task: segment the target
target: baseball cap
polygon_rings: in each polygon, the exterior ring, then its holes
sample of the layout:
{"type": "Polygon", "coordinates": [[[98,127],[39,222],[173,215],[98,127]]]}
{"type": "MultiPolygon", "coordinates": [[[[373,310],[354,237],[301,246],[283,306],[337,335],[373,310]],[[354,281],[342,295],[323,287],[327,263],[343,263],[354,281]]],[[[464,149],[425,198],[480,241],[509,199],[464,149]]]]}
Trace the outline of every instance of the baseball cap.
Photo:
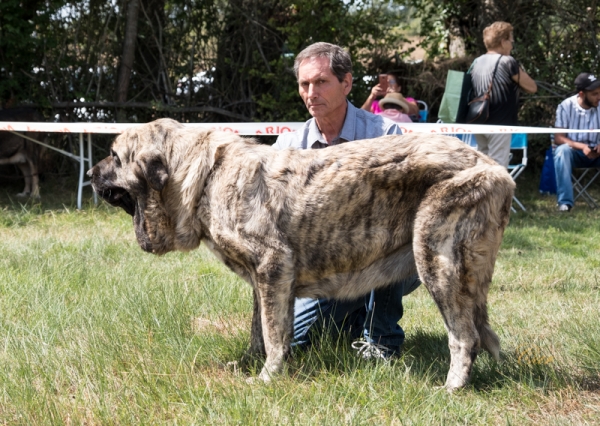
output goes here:
{"type": "Polygon", "coordinates": [[[593,90],[600,87],[600,79],[593,74],[585,72],[579,74],[575,80],[575,84],[577,91],[588,91],[593,90]]]}

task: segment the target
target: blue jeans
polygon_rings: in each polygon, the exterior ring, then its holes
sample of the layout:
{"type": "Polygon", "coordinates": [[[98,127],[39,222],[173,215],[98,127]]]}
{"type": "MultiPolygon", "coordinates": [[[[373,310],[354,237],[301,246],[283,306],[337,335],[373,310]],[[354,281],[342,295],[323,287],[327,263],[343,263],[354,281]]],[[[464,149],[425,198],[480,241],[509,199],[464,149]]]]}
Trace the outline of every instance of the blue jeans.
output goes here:
{"type": "Polygon", "coordinates": [[[313,341],[318,341],[320,334],[325,330],[334,334],[347,333],[353,339],[363,336],[368,341],[384,345],[394,351],[399,351],[405,337],[404,332],[398,324],[403,315],[402,297],[414,291],[421,283],[416,274],[402,281],[352,301],[341,301],[330,299],[297,298],[295,302],[294,335],[292,346],[297,347],[309,346],[313,341]]]}
{"type": "Polygon", "coordinates": [[[566,144],[561,144],[556,147],[554,154],[554,160],[557,190],[557,201],[559,205],[567,204],[573,207],[574,201],[573,188],[571,178],[572,171],[576,168],[600,168],[600,158],[592,160],[585,155],[582,151],[571,148],[566,144]]]}

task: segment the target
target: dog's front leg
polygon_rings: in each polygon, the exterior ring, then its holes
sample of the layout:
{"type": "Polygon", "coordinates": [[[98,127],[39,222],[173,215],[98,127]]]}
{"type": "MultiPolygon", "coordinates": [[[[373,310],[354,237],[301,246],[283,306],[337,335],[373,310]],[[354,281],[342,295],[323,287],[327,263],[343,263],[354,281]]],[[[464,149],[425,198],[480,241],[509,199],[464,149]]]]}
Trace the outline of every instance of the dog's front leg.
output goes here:
{"type": "Polygon", "coordinates": [[[256,289],[253,290],[253,311],[251,328],[250,347],[242,359],[242,364],[245,364],[257,358],[266,356],[265,347],[263,336],[261,317],[261,306],[259,297],[256,289]]]}
{"type": "Polygon", "coordinates": [[[260,315],[266,360],[258,378],[265,382],[270,382],[274,376],[282,372],[283,368],[283,364],[290,351],[290,347],[293,331],[294,297],[291,290],[291,280],[278,280],[277,282],[271,283],[260,283],[257,289],[260,307],[260,315]]]}
{"type": "Polygon", "coordinates": [[[239,365],[244,369],[255,362],[260,358],[264,358],[266,353],[265,348],[262,329],[260,302],[256,289],[253,290],[253,310],[251,328],[250,343],[249,347],[240,360],[239,365]]]}
{"type": "MultiPolygon", "coordinates": [[[[32,169],[27,162],[17,164],[20,170],[24,177],[25,184],[23,192],[17,194],[18,197],[26,197],[30,195],[34,196],[32,191],[33,183],[33,174],[32,169]]],[[[39,189],[37,195],[35,196],[39,196],[39,189]]]]}

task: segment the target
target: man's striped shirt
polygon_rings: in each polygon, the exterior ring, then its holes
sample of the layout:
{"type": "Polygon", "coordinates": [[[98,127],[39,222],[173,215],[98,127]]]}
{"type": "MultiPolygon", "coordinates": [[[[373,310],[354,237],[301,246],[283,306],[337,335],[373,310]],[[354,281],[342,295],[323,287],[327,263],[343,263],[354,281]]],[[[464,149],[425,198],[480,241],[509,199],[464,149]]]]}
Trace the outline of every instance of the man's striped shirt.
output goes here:
{"type": "MultiPolygon", "coordinates": [[[[557,128],[585,130],[589,130],[600,129],[600,116],[598,112],[598,108],[594,107],[586,110],[579,105],[578,100],[578,94],[564,100],[557,108],[555,126],[557,128]]],[[[573,141],[595,145],[600,143],[600,133],[584,133],[568,132],[567,137],[573,141]]]]}

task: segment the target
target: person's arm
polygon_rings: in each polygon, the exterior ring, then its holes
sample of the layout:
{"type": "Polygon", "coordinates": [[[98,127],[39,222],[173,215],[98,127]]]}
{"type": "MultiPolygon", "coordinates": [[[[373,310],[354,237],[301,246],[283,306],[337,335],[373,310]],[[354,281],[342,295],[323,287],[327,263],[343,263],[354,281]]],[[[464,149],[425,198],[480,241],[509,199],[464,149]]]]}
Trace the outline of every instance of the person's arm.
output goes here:
{"type": "Polygon", "coordinates": [[[514,82],[517,83],[524,92],[532,94],[537,92],[537,85],[533,79],[521,68],[519,66],[519,73],[514,75],[511,77],[514,82]]]}
{"type": "Polygon", "coordinates": [[[277,139],[275,142],[271,147],[276,149],[279,150],[283,149],[283,145],[282,147],[283,142],[280,137],[279,135],[277,139]]]}
{"type": "Polygon", "coordinates": [[[372,104],[378,97],[386,95],[385,94],[382,90],[380,85],[378,83],[377,85],[373,87],[369,96],[365,102],[361,107],[361,109],[371,112],[372,110],[372,104]]]}
{"type": "Polygon", "coordinates": [[[554,136],[554,141],[556,145],[567,144],[570,148],[582,151],[588,158],[593,159],[598,158],[600,155],[596,150],[591,150],[587,143],[573,141],[564,133],[556,133],[554,136]]]}
{"type": "Polygon", "coordinates": [[[415,99],[409,98],[404,98],[406,99],[409,106],[409,110],[408,115],[414,115],[418,116],[419,114],[419,106],[415,99]]]}

